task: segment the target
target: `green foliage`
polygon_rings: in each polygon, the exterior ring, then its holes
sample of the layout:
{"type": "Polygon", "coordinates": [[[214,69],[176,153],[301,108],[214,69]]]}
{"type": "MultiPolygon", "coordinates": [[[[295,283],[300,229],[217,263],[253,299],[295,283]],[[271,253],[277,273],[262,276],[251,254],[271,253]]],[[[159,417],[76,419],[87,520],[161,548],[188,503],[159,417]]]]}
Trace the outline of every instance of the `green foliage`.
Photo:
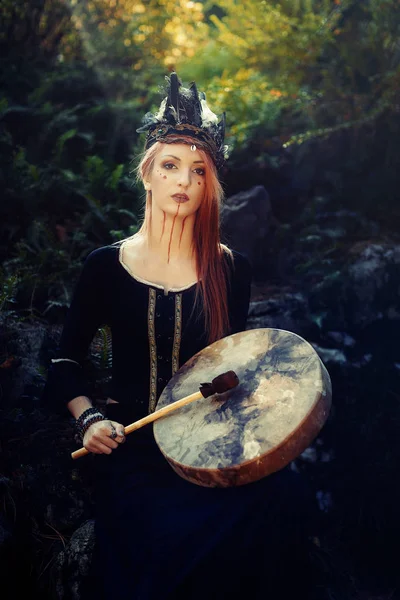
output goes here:
{"type": "Polygon", "coordinates": [[[111,378],[112,356],[112,334],[109,326],[105,326],[98,329],[91,345],[90,352],[91,363],[96,372],[97,376],[102,378],[103,383],[111,378]]]}
{"type": "Polygon", "coordinates": [[[7,312],[7,314],[14,312],[9,307],[9,303],[15,303],[15,299],[18,285],[18,277],[14,274],[6,276],[2,270],[0,270],[0,312],[7,312]]]}
{"type": "Polygon", "coordinates": [[[66,40],[74,48],[74,52],[79,53],[80,49],[80,40],[73,32],[70,11],[66,3],[62,0],[36,0],[32,2],[28,0],[2,0],[0,7],[0,56],[9,56],[14,58],[24,56],[29,57],[31,64],[37,61],[56,61],[60,51],[66,40]]]}
{"type": "MultiPolygon", "coordinates": [[[[128,176],[120,164],[109,168],[103,159],[95,156],[87,158],[83,167],[83,174],[78,176],[71,171],[58,171],[64,185],[69,186],[69,194],[79,200],[70,206],[68,214],[63,215],[64,219],[57,215],[57,207],[53,207],[52,214],[37,215],[26,228],[23,238],[15,243],[14,256],[4,262],[7,274],[18,273],[19,293],[18,297],[20,306],[29,307],[30,312],[38,311],[44,316],[51,309],[68,307],[70,300],[71,282],[76,280],[84,259],[91,250],[100,245],[113,242],[115,238],[114,231],[118,229],[122,236],[124,226],[127,236],[131,233],[133,227],[137,227],[137,218],[135,212],[124,208],[124,192],[131,184],[128,176]]],[[[134,207],[135,197],[131,191],[128,195],[134,207]]],[[[22,154],[17,158],[23,162],[22,154]]]]}
{"type": "MultiPolygon", "coordinates": [[[[0,234],[4,244],[0,248],[6,279],[16,273],[18,284],[15,306],[31,313],[61,318],[70,301],[71,285],[75,282],[87,254],[95,247],[115,241],[115,230],[122,238],[138,226],[139,195],[129,171],[130,151],[129,139],[135,123],[128,123],[131,107],[124,104],[120,111],[110,109],[106,100],[86,95],[86,102],[73,105],[67,94],[62,105],[53,103],[58,81],[65,81],[65,71],[76,73],[76,66],[63,68],[58,80],[54,72],[48,80],[31,94],[31,105],[26,107],[12,104],[3,98],[1,116],[3,127],[0,133],[0,157],[5,168],[0,172],[4,199],[0,206],[0,234]],[[108,131],[104,131],[101,123],[109,121],[108,131]],[[110,126],[110,120],[118,123],[114,131],[110,126]]],[[[87,78],[88,89],[93,91],[93,78],[87,78]]]]}
{"type": "Polygon", "coordinates": [[[220,112],[227,106],[228,120],[236,136],[235,124],[241,123],[240,145],[250,144],[258,127],[262,127],[265,135],[277,134],[286,144],[299,143],[317,136],[327,136],[338,129],[375,121],[386,110],[393,110],[400,74],[397,44],[400,26],[393,3],[383,0],[359,3],[350,0],[333,2],[316,0],[287,2],[249,0],[245,3],[221,0],[211,3],[222,11],[222,16],[211,15],[210,19],[215,29],[203,53],[182,65],[183,73],[189,73],[194,62],[194,72],[205,82],[211,73],[213,80],[211,88],[220,91],[214,96],[220,112]],[[265,111],[264,105],[278,104],[278,110],[265,111]],[[204,59],[210,69],[202,69],[204,59]],[[243,107],[249,109],[244,120],[243,107]]]}

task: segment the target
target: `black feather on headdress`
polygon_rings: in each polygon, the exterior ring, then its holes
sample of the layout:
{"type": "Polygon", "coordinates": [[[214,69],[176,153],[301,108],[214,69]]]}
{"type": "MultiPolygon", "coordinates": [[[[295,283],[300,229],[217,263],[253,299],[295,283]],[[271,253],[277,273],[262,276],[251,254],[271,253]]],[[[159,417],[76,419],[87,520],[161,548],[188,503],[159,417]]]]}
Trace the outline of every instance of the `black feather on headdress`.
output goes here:
{"type": "Polygon", "coordinates": [[[211,111],[206,102],[206,95],[198,91],[196,85],[193,81],[188,88],[184,88],[176,73],[171,73],[170,77],[166,77],[167,85],[165,90],[166,96],[161,103],[157,113],[146,113],[142,120],[142,125],[136,132],[141,133],[148,132],[145,144],[145,150],[158,141],[168,141],[168,134],[177,134],[183,137],[190,136],[201,140],[206,150],[210,155],[219,170],[224,165],[227,148],[224,144],[225,130],[225,112],[219,122],[217,116],[211,111]]]}

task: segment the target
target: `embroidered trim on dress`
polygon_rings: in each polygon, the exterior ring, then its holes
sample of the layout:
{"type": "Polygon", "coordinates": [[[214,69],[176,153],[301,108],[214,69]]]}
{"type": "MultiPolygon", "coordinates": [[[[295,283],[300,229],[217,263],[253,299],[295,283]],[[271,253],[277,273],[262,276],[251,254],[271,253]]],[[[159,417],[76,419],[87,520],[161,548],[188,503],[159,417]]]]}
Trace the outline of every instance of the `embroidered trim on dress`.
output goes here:
{"type": "Polygon", "coordinates": [[[176,294],[175,299],[175,323],[174,336],[172,356],[172,376],[176,373],[179,368],[179,356],[181,339],[182,319],[182,294],[176,294]]]}
{"type": "Polygon", "coordinates": [[[65,358],[62,358],[58,359],[51,359],[52,364],[53,363],[64,362],[70,362],[75,364],[81,367],[81,366],[78,362],[71,359],[65,358]]]}
{"type": "Polygon", "coordinates": [[[154,321],[156,300],[156,290],[149,287],[148,321],[148,333],[150,357],[150,384],[149,407],[149,413],[154,412],[156,406],[157,386],[157,354],[155,336],[155,325],[154,321]]]}

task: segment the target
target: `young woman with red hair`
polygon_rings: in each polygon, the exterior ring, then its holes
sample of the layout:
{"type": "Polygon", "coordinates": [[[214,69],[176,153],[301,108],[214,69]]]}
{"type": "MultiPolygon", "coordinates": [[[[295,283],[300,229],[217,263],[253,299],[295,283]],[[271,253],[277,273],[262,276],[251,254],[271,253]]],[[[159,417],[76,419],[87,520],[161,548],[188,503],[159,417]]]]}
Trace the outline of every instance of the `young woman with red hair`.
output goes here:
{"type": "Polygon", "coordinates": [[[147,131],[145,152],[137,171],[147,193],[143,224],[138,232],[121,243],[98,248],[87,258],[67,316],[58,352],[49,374],[47,393],[66,405],[76,420],[85,448],[95,455],[96,487],[96,549],[94,563],[97,575],[90,580],[88,597],[137,600],[242,597],[241,584],[246,597],[265,598],[272,589],[278,567],[284,565],[283,554],[288,536],[297,537],[300,496],[293,483],[294,474],[286,471],[238,488],[207,488],[193,485],[175,474],[157,447],[150,427],[146,427],[125,438],[124,426],[155,410],[160,393],[177,370],[198,351],[222,337],[245,329],[250,296],[251,271],[247,259],[220,243],[219,214],[223,194],[217,171],[224,163],[224,120],[219,122],[193,84],[187,91],[172,73],[167,96],[156,115],[146,114],[141,131],[147,131]],[[104,323],[112,328],[112,381],[105,415],[92,405],[81,365],[97,328],[104,323]],[[265,582],[262,577],[269,560],[273,566],[265,582]],[[294,493],[297,507],[289,506],[294,493]]]}

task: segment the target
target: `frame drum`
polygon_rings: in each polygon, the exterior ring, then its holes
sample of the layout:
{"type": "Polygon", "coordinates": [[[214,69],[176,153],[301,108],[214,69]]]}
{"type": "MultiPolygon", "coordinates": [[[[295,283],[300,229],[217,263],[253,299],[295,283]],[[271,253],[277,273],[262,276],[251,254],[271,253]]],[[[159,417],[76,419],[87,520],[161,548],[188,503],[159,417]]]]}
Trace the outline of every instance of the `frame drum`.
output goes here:
{"type": "Polygon", "coordinates": [[[331,383],[329,375],[317,353],[309,343],[296,334],[280,329],[260,328],[233,334],[211,344],[195,355],[176,372],[162,393],[157,404],[157,410],[197,391],[203,382],[208,382],[225,371],[234,370],[239,378],[239,385],[223,394],[197,400],[154,422],[154,437],[161,451],[174,470],[186,480],[205,487],[226,487],[243,485],[260,479],[281,469],[303,452],[318,434],[327,419],[331,403],[331,383]]]}

